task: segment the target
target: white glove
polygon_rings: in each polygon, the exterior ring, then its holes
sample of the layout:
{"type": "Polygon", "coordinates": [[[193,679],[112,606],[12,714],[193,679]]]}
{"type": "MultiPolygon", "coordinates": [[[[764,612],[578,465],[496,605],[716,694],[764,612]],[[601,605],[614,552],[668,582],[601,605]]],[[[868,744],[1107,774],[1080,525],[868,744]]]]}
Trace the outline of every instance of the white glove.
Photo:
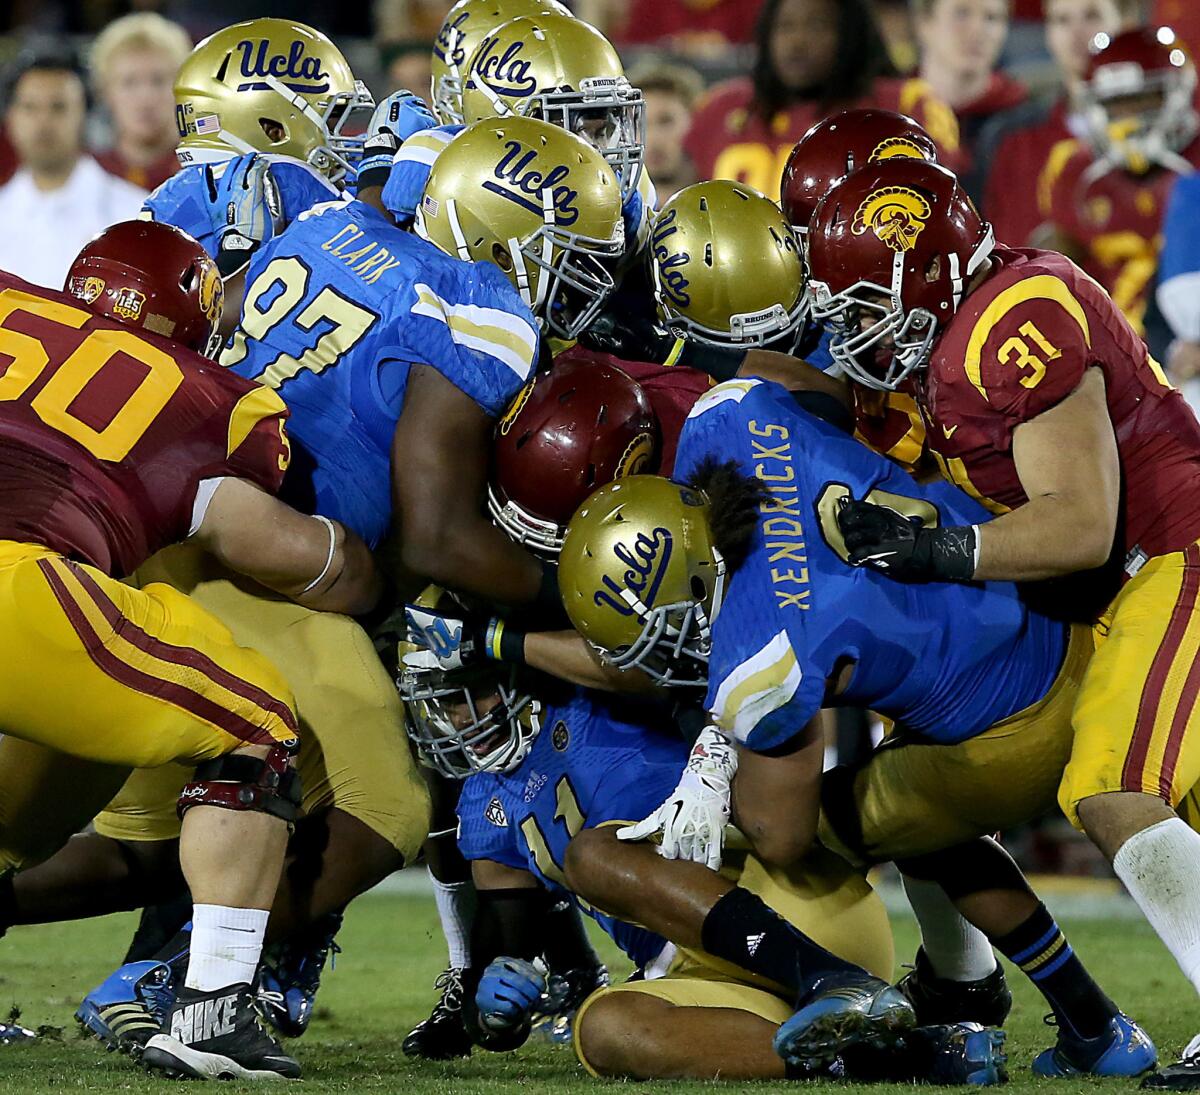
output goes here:
{"type": "Polygon", "coordinates": [[[658,809],[640,823],[618,829],[617,838],[626,841],[642,840],[661,832],[660,855],[668,859],[684,859],[703,864],[715,872],[721,867],[725,830],[730,818],[731,783],[737,769],[736,747],[712,727],[705,729],[695,741],[677,789],[658,809]]]}

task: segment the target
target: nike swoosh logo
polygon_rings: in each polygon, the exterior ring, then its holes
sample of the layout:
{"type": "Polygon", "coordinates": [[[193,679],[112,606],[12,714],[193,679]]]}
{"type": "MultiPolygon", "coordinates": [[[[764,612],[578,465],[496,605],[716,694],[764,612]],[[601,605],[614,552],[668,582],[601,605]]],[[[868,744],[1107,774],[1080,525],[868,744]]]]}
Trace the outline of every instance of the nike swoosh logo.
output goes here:
{"type": "Polygon", "coordinates": [[[941,428],[945,438],[949,440],[958,429],[960,424],[956,424],[952,427],[948,427],[943,424],[941,428]]]}

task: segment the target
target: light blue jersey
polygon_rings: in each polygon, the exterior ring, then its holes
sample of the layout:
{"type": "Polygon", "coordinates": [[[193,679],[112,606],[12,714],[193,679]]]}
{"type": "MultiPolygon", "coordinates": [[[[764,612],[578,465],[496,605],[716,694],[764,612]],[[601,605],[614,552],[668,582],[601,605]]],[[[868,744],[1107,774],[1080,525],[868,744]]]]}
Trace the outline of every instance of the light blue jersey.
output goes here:
{"type": "MultiPolygon", "coordinates": [[[[382,191],[382,203],[400,224],[410,224],[413,220],[436,157],[465,127],[461,125],[443,125],[415,134],[403,143],[395,155],[388,179],[382,191]]],[[[649,240],[651,217],[655,199],[652,185],[643,169],[642,174],[643,183],[629,194],[622,208],[627,256],[638,254],[649,240]]]]}
{"type": "MultiPolygon", "coordinates": [[[[212,257],[216,257],[218,243],[212,224],[212,216],[208,196],[204,164],[187,165],[147,196],[143,206],[143,216],[182,229],[199,242],[212,257]]],[[[271,163],[271,176],[279,188],[284,224],[291,223],[303,212],[318,204],[339,198],[340,192],[336,186],[309,165],[290,157],[265,155],[261,157],[271,163]]],[[[227,164],[211,165],[218,178],[227,164]]]]}
{"type": "MultiPolygon", "coordinates": [[[[568,701],[546,706],[541,730],[524,762],[510,774],[476,774],[464,782],[458,806],[460,850],[467,860],[489,860],[532,873],[550,889],[567,893],[562,867],[567,846],[578,831],[612,821],[638,821],[653,811],[674,791],[687,760],[689,745],[675,732],[671,708],[578,689],[568,701]]],[[[661,936],[584,907],[639,968],[657,956],[666,944],[661,936]]]]}
{"type": "Polygon", "coordinates": [[[1043,698],[1057,675],[1066,650],[1067,627],[1027,609],[1011,583],[900,583],[865,567],[850,567],[835,516],[843,498],[867,499],[936,524],[954,526],[984,522],[991,515],[962,492],[947,484],[919,485],[894,464],[799,407],[784,387],[763,380],[737,380],[716,386],[695,404],[680,438],[674,478],[688,484],[705,458],[735,462],[769,489],[747,561],[732,575],[712,631],[707,707],[719,728],[755,751],[772,751],[790,743],[825,703],[826,682],[853,662],[851,681],[837,702],[873,710],[891,718],[906,732],[947,744],[967,739],[1043,698]]]}
{"type": "Polygon", "coordinates": [[[490,263],[467,263],[445,255],[431,244],[399,228],[363,202],[344,200],[318,205],[258,250],[250,262],[241,322],[221,360],[240,375],[277,389],[291,412],[288,427],[302,490],[289,478],[292,501],[347,524],[373,547],[387,531],[391,515],[391,449],[412,363],[430,365],[493,417],[499,416],[531,374],[538,356],[539,334],[534,318],[502,271],[490,263]]]}

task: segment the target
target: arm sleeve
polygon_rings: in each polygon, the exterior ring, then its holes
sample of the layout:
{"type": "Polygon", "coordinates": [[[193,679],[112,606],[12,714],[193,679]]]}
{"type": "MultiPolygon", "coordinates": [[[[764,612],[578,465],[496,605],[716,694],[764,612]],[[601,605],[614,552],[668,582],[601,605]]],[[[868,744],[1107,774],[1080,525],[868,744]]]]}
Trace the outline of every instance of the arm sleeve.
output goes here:
{"type": "Polygon", "coordinates": [[[461,130],[461,126],[443,126],[422,131],[411,136],[403,143],[394,156],[388,179],[383,188],[382,199],[384,206],[400,224],[406,224],[412,221],[437,155],[461,130]]]}

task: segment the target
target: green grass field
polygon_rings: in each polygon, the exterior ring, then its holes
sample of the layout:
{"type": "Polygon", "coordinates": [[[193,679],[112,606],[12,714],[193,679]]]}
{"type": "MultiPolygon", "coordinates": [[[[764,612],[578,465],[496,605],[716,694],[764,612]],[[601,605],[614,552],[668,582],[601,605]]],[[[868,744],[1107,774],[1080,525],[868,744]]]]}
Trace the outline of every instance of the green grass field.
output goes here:
{"type": "MultiPolygon", "coordinates": [[[[306,1070],[303,1092],[394,1092],[409,1095],[492,1091],[573,1092],[595,1087],[566,1048],[534,1046],[505,1057],[478,1053],[467,1061],[447,1065],[418,1064],[405,1059],[398,1049],[403,1035],[432,1005],[432,982],[443,962],[443,947],[431,898],[380,892],[353,905],[340,938],[345,951],[322,986],[317,1017],[305,1038],[294,1046],[306,1070]]],[[[13,929],[0,943],[0,1010],[17,1005],[27,1026],[48,1025],[62,1030],[37,1044],[0,1049],[0,1094],[45,1095],[82,1091],[148,1091],[164,1085],[77,1034],[71,1015],[81,996],[112,968],[129,938],[134,917],[123,915],[81,924],[13,929]]],[[[1149,1027],[1164,1057],[1175,1053],[1200,1027],[1200,1011],[1193,993],[1142,921],[1065,921],[1064,925],[1078,949],[1115,1000],[1149,1027]]],[[[1041,999],[1010,969],[1017,1002],[1009,1026],[1011,1091],[1135,1090],[1133,1083],[1114,1081],[1033,1081],[1028,1068],[1034,1054],[1053,1040],[1053,1030],[1043,1025],[1041,999]]],[[[900,919],[896,921],[897,955],[910,956],[917,938],[912,920],[900,919]]],[[[674,1091],[713,1090],[714,1084],[634,1084],[624,1085],[626,1092],[642,1092],[654,1086],[674,1091]]],[[[629,965],[604,948],[615,976],[625,976],[629,965]]]]}

